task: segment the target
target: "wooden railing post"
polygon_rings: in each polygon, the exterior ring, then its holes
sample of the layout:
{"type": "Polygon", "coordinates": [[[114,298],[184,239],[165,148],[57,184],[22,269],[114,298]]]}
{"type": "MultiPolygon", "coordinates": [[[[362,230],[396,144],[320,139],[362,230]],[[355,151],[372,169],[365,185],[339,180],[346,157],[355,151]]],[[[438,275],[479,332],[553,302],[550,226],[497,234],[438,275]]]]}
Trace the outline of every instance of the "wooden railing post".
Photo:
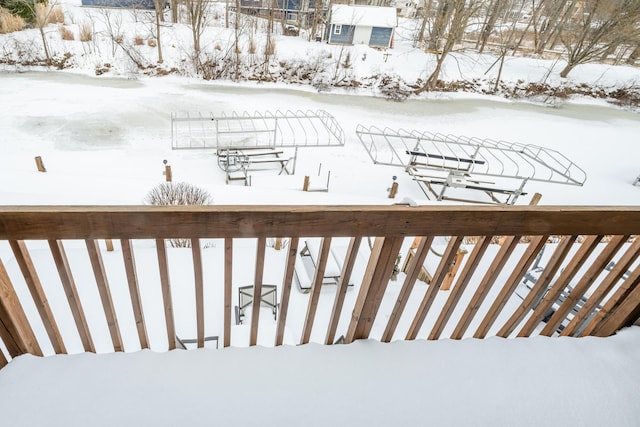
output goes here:
{"type": "Polygon", "coordinates": [[[233,238],[224,238],[224,309],[223,317],[224,319],[224,347],[229,347],[231,344],[231,324],[232,296],[233,264],[233,238]]]}
{"type": "Polygon", "coordinates": [[[336,294],[325,339],[325,344],[333,344],[337,328],[345,299],[348,286],[361,243],[362,237],[356,236],[351,239],[347,251],[345,260],[337,286],[336,294]]]}
{"type": "Polygon", "coordinates": [[[312,286],[310,292],[310,296],[303,328],[303,332],[300,343],[305,344],[309,342],[314,321],[321,288],[323,283],[325,270],[328,260],[331,255],[330,251],[331,239],[329,236],[322,239],[319,250],[319,257],[312,281],[312,286]]]}
{"type": "Polygon", "coordinates": [[[131,241],[127,239],[121,239],[121,245],[129,289],[132,308],[137,329],[140,343],[142,349],[149,348],[149,344],[141,297],[139,288],[135,261],[131,241]]]}
{"type": "Polygon", "coordinates": [[[282,288],[277,327],[275,345],[277,346],[282,345],[283,342],[290,297],[291,290],[299,241],[299,237],[291,237],[289,244],[289,252],[286,265],[282,288]]]}
{"type": "Polygon", "coordinates": [[[85,240],[86,244],[99,293],[108,327],[113,345],[115,351],[124,351],[120,330],[108,282],[105,268],[100,253],[98,241],[94,240],[85,240]]]}
{"type": "Polygon", "coordinates": [[[50,240],[49,244],[52,256],[56,265],[60,278],[63,287],[79,334],[85,351],[90,352],[96,352],[90,331],[75,283],[71,271],[62,242],[58,240],[50,240]]]}
{"type": "Polygon", "coordinates": [[[11,357],[15,357],[22,354],[28,353],[39,356],[43,355],[37,340],[20,302],[2,261],[0,259],[0,337],[3,341],[11,357]]]}
{"type": "Polygon", "coordinates": [[[266,238],[262,237],[257,239],[257,249],[255,270],[253,287],[252,317],[251,321],[250,340],[249,345],[254,347],[257,343],[259,318],[262,295],[262,289],[265,258],[266,244],[266,238]]]}
{"type": "Polygon", "coordinates": [[[60,332],[54,316],[30,255],[24,241],[18,240],[13,240],[9,242],[17,262],[28,287],[37,309],[40,315],[54,350],[58,354],[64,354],[67,352],[60,332]]]}
{"type": "Polygon", "coordinates": [[[168,349],[173,351],[176,347],[176,334],[171,289],[165,243],[165,239],[156,239],[156,247],[160,277],[160,283],[162,291],[162,297],[164,308],[166,329],[168,342],[168,349]]]}
{"type": "Polygon", "coordinates": [[[355,340],[368,338],[385,291],[395,265],[395,261],[403,242],[403,237],[376,237],[374,244],[356,302],[345,339],[346,344],[355,340]]]}

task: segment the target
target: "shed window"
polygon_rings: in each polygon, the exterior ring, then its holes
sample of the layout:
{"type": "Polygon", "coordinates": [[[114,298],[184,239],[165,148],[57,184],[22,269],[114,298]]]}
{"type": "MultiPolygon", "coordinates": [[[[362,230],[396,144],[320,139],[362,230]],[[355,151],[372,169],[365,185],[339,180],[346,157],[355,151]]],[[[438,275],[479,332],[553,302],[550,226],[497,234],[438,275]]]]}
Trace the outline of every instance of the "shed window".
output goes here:
{"type": "Polygon", "coordinates": [[[342,25],[334,25],[334,29],[333,34],[336,35],[341,35],[342,25]]]}

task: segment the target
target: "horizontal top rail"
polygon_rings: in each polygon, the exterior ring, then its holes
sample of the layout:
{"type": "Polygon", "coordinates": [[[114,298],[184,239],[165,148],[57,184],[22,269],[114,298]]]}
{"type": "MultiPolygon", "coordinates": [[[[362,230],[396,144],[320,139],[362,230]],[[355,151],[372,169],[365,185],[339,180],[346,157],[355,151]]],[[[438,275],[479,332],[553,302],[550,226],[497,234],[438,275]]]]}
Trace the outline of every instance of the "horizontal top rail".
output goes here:
{"type": "Polygon", "coordinates": [[[0,239],[88,239],[121,238],[147,239],[183,237],[220,238],[232,237],[239,238],[284,236],[370,236],[523,235],[560,234],[567,235],[590,234],[640,234],[640,206],[429,206],[413,207],[401,205],[383,206],[358,205],[354,206],[242,206],[221,205],[215,206],[8,206],[0,207],[0,239]]]}

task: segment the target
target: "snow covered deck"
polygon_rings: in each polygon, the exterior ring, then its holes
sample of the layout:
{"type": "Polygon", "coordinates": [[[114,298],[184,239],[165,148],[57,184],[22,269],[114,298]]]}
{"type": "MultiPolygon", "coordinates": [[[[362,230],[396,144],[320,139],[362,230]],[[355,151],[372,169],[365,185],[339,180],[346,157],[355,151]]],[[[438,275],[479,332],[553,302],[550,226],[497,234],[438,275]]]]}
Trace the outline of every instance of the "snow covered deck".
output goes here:
{"type": "Polygon", "coordinates": [[[396,425],[479,426],[636,426],[640,417],[640,401],[637,397],[637,385],[640,381],[640,327],[633,327],[608,338],[560,339],[543,337],[509,340],[415,341],[386,344],[364,339],[349,345],[324,346],[313,344],[298,347],[209,349],[156,353],[148,350],[125,354],[86,354],[40,358],[21,355],[0,372],[0,410],[3,425],[15,427],[28,426],[179,426],[392,426],[396,425]]]}

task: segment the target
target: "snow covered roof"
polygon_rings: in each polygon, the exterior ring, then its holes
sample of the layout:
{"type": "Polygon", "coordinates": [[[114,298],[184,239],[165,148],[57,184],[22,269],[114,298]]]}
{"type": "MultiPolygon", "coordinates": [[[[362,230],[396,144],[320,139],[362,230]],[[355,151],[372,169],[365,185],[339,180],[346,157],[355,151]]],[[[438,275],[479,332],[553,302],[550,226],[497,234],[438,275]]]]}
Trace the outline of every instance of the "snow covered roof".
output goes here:
{"type": "Polygon", "coordinates": [[[342,25],[357,25],[364,26],[387,27],[395,28],[397,25],[397,16],[396,9],[392,7],[360,6],[339,5],[332,5],[330,23],[342,25]]]}

